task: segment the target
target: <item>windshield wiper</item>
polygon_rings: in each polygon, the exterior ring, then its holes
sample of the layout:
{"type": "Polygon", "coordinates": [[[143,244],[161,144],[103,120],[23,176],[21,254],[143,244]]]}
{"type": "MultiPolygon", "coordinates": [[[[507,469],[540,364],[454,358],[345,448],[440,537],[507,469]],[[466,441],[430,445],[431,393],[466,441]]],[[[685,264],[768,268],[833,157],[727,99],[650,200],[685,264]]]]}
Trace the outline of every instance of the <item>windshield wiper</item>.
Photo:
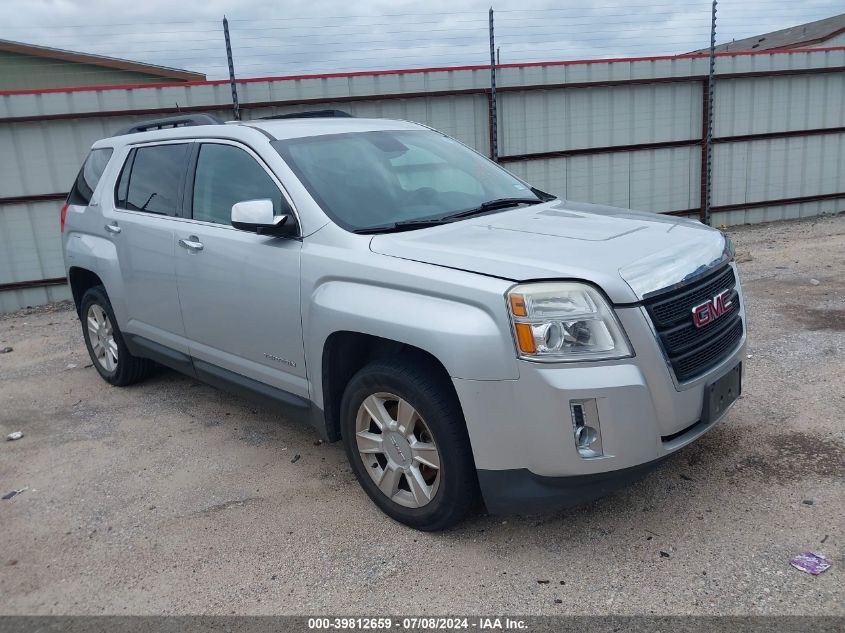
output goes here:
{"type": "Polygon", "coordinates": [[[543,200],[536,198],[520,198],[514,197],[512,198],[500,198],[484,202],[477,207],[456,212],[439,218],[441,220],[450,221],[469,217],[490,211],[499,210],[525,204],[531,205],[543,202],[543,200]]]}
{"type": "Polygon", "coordinates": [[[355,230],[355,233],[365,234],[386,233],[423,228],[445,224],[461,219],[488,212],[512,207],[522,204],[539,204],[545,200],[535,198],[501,198],[483,202],[479,206],[445,215],[432,218],[402,220],[386,225],[355,230]]]}
{"type": "Polygon", "coordinates": [[[433,218],[417,220],[405,220],[385,225],[363,228],[351,231],[357,234],[366,234],[389,233],[407,230],[411,230],[444,224],[450,221],[439,218],[433,218]]]}

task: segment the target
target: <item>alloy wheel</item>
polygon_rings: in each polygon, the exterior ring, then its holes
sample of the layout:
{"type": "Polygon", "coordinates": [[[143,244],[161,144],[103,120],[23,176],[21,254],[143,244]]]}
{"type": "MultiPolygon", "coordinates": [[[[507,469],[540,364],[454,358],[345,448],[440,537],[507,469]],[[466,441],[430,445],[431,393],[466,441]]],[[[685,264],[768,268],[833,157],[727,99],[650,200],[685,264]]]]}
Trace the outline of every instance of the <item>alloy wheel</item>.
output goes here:
{"type": "Polygon", "coordinates": [[[428,426],[413,406],[398,396],[388,393],[375,393],[366,398],[359,407],[356,419],[356,441],[359,454],[368,473],[384,495],[396,503],[409,508],[418,508],[427,505],[436,495],[441,477],[441,464],[439,451],[428,426]]]}
{"type": "Polygon", "coordinates": [[[93,355],[97,363],[106,371],[111,372],[116,369],[118,361],[118,349],[114,334],[113,326],[106,312],[100,305],[94,303],[89,306],[86,317],[89,339],[93,355]]]}

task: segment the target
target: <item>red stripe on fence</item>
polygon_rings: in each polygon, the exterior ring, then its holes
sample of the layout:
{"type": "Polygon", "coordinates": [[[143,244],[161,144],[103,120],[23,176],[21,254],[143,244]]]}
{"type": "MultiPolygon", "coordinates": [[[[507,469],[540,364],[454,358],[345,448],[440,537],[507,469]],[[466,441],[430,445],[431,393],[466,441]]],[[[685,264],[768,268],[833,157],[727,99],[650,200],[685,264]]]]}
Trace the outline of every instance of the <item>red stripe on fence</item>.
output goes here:
{"type": "MultiPolygon", "coordinates": [[[[238,79],[235,83],[244,84],[260,82],[326,79],[409,74],[421,73],[468,71],[480,71],[489,70],[490,65],[469,65],[461,66],[362,71],[263,77],[238,79]]],[[[192,86],[209,86],[229,84],[227,79],[216,80],[135,84],[126,84],[35,89],[10,90],[0,91],[0,96],[78,92],[89,91],[126,90],[148,88],[176,88],[192,86]]],[[[689,54],[654,56],[532,62],[515,63],[496,65],[499,69],[561,66],[591,64],[614,63],[651,62],[703,58],[709,57],[708,53],[687,53],[689,54]]],[[[731,57],[755,55],[773,55],[797,53],[815,53],[841,51],[845,50],[845,46],[822,48],[804,48],[757,51],[738,51],[717,53],[716,57],[731,57]]]]}

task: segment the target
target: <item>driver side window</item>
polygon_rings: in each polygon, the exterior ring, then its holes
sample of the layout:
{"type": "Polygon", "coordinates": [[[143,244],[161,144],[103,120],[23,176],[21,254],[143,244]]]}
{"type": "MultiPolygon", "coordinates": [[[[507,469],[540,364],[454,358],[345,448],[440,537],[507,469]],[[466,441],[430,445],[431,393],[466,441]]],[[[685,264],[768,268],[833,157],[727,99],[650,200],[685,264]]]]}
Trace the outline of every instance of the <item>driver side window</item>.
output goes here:
{"type": "Polygon", "coordinates": [[[269,199],[273,202],[274,214],[278,215],[291,212],[279,188],[263,167],[247,152],[235,146],[217,143],[203,143],[200,148],[193,182],[192,215],[193,219],[225,225],[231,225],[231,208],[235,203],[248,200],[269,199]]]}

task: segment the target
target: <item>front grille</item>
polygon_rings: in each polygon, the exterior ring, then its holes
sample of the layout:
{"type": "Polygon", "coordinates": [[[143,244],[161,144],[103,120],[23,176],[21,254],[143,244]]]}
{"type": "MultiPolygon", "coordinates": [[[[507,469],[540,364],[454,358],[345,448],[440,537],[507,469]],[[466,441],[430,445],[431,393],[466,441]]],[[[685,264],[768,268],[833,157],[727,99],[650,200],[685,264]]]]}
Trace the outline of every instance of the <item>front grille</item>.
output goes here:
{"type": "Polygon", "coordinates": [[[678,381],[682,382],[695,378],[718,364],[733,351],[743,336],[743,323],[740,314],[740,304],[733,268],[727,266],[700,279],[666,292],[660,293],[645,300],[644,304],[658,334],[660,341],[678,381]],[[705,302],[726,289],[732,289],[731,300],[734,307],[732,311],[700,328],[695,327],[692,316],[692,308],[705,302]]]}
{"type": "Polygon", "coordinates": [[[736,318],[732,326],[723,334],[703,347],[697,349],[687,356],[672,362],[679,380],[685,380],[701,373],[716,365],[731,352],[742,338],[743,328],[742,319],[736,318]]]}
{"type": "Polygon", "coordinates": [[[732,267],[727,268],[689,286],[683,286],[668,293],[660,295],[648,300],[649,310],[656,327],[660,328],[673,325],[687,317],[691,318],[691,308],[715,296],[720,291],[735,287],[735,277],[732,267]]]}

